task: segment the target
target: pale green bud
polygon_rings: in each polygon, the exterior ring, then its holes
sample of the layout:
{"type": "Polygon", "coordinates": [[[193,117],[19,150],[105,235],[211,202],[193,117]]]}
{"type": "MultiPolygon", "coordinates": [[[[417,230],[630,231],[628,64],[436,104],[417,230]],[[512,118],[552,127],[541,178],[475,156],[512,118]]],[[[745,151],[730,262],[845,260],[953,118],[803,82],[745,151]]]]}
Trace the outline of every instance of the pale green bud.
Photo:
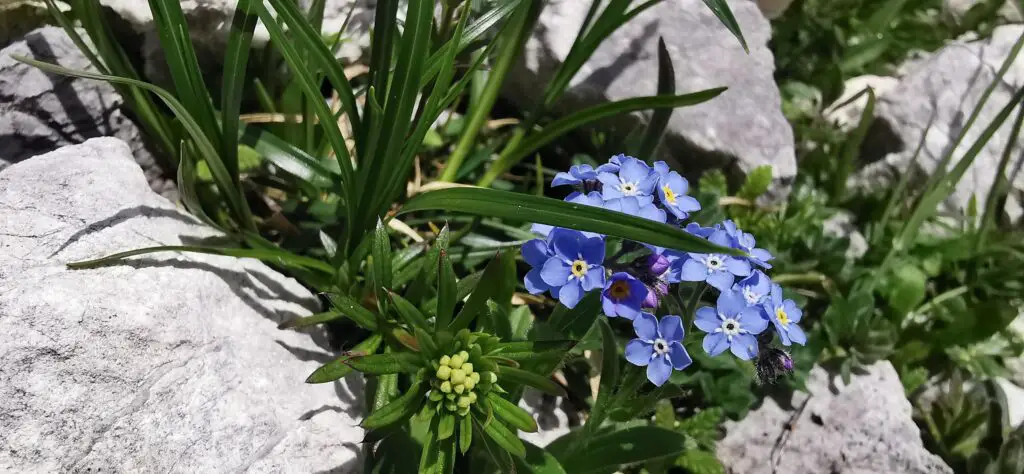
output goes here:
{"type": "Polygon", "coordinates": [[[460,355],[456,354],[451,357],[448,365],[454,369],[458,369],[462,366],[465,361],[460,355]]]}
{"type": "Polygon", "coordinates": [[[461,370],[452,370],[450,376],[450,380],[454,385],[458,385],[464,383],[466,379],[466,373],[461,370]]]}
{"type": "Polygon", "coordinates": [[[440,361],[439,361],[441,366],[448,366],[450,363],[451,358],[447,355],[441,357],[440,361]]]}
{"type": "Polygon", "coordinates": [[[441,384],[440,388],[441,392],[446,393],[446,394],[451,392],[452,390],[452,385],[449,381],[445,381],[441,384]]]}
{"type": "Polygon", "coordinates": [[[470,374],[474,373],[473,367],[472,363],[467,363],[463,364],[461,368],[466,374],[470,374]]]}
{"type": "Polygon", "coordinates": [[[449,366],[443,365],[438,368],[438,369],[436,373],[436,377],[442,380],[448,380],[452,372],[449,366]]]}

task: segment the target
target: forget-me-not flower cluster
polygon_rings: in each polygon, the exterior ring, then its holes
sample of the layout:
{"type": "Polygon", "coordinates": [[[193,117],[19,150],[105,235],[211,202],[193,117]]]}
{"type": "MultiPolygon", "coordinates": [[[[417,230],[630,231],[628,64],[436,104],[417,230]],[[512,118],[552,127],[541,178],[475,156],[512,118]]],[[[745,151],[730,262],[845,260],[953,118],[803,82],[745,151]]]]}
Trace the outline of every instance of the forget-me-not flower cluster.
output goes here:
{"type": "Polygon", "coordinates": [[[566,201],[615,211],[675,226],[718,245],[742,251],[745,257],[716,253],[683,252],[625,241],[623,249],[647,249],[651,252],[631,262],[618,261],[628,251],[606,256],[604,235],[536,224],[531,229],[542,237],[523,244],[523,258],[532,268],[525,277],[524,285],[531,294],[548,293],[566,307],[573,309],[588,292],[599,291],[605,316],[632,320],[636,337],[626,345],[626,361],[647,368],[647,378],[659,387],[669,379],[673,370],[683,370],[693,362],[683,345],[685,321],[677,315],[654,316],[671,286],[691,282],[699,292],[704,284],[718,292],[716,305],[698,308],[692,316],[694,325],[705,333],[701,348],[714,357],[728,351],[742,360],[761,359],[784,362],[783,372],[793,368],[787,353],[776,348],[758,346],[776,333],[782,345],[804,344],[807,336],[798,325],[803,314],[795,302],[783,296],[782,288],[764,272],[771,268],[772,254],[756,245],[754,236],[741,230],[730,219],[707,228],[687,219],[702,206],[689,194],[689,181],[662,161],[649,165],[640,159],[619,154],[600,166],[578,165],[556,175],[551,186],[573,188],[566,201]]]}

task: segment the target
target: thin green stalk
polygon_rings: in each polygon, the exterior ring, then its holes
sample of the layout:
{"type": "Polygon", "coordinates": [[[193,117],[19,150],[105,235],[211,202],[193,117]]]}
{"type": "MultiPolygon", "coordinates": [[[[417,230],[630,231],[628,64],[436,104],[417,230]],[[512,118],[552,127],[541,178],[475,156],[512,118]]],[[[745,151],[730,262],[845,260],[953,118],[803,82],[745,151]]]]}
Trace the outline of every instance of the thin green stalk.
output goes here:
{"type": "Polygon", "coordinates": [[[507,33],[502,35],[504,42],[478,101],[473,106],[460,139],[446,163],[444,171],[439,179],[446,182],[454,181],[463,162],[472,150],[481,129],[488,118],[509,70],[514,62],[519,56],[523,45],[531,33],[533,14],[540,2],[530,2],[517,9],[510,21],[507,33]]]}
{"type": "Polygon", "coordinates": [[[631,364],[627,364],[621,383],[613,396],[607,398],[599,397],[598,401],[594,406],[585,424],[580,428],[581,432],[575,439],[567,454],[576,452],[584,448],[600,427],[614,409],[622,405],[638,392],[643,386],[646,380],[646,371],[639,367],[631,364]],[[608,400],[602,404],[602,400],[608,400]]]}
{"type": "Polygon", "coordinates": [[[1018,112],[998,166],[997,166],[993,187],[987,197],[983,214],[975,236],[973,248],[976,255],[983,246],[988,230],[994,226],[996,218],[996,205],[1008,193],[1009,183],[1005,175],[1010,159],[1014,152],[1021,129],[1024,124],[1024,107],[1021,107],[1018,112]]]}

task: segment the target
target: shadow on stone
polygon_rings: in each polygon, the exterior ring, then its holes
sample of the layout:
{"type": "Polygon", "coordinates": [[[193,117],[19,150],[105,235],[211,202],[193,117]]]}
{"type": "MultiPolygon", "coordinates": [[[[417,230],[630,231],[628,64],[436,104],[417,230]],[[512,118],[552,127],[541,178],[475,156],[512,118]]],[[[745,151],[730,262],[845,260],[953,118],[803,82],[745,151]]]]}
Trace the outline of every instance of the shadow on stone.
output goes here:
{"type": "MultiPolygon", "coordinates": [[[[191,224],[199,224],[198,220],[175,209],[167,209],[148,206],[137,206],[121,210],[111,216],[95,222],[76,232],[69,237],[62,245],[49,255],[53,257],[86,235],[107,228],[111,227],[137,217],[143,217],[150,218],[159,217],[168,218],[191,224]]],[[[186,239],[182,237],[183,243],[186,239]]],[[[187,245],[197,245],[195,244],[184,244],[187,245]]]]}

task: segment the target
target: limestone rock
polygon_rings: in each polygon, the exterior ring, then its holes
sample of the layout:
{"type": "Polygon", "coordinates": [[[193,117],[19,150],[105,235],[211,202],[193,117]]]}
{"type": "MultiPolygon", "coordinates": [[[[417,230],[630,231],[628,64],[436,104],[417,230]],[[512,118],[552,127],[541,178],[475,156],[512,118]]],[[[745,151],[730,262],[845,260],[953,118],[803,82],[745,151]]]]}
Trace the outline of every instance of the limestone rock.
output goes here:
{"type": "Polygon", "coordinates": [[[850,385],[844,386],[839,376],[832,377],[819,366],[813,369],[807,383],[810,396],[798,391],[789,402],[790,407],[783,408],[771,398],[766,398],[761,407],[752,411],[740,422],[726,422],[727,436],[718,444],[717,455],[729,473],[788,473],[797,474],[838,473],[851,474],[888,473],[952,473],[951,469],[938,457],[928,452],[923,446],[918,428],[911,419],[912,409],[895,370],[889,362],[883,361],[866,368],[866,374],[852,376],[850,385]],[[773,451],[780,438],[785,439],[775,453],[775,469],[771,468],[773,451]],[[785,435],[787,423],[791,423],[792,431],[785,435]]]}
{"type": "MultiPolygon", "coordinates": [[[[986,2],[983,0],[944,0],[943,10],[956,19],[962,19],[970,9],[975,6],[986,2]]],[[[1022,6],[1018,4],[1015,0],[1006,0],[1002,6],[996,11],[998,16],[1010,22],[1019,22],[1024,21],[1024,11],[1022,11],[1022,6]]]]}
{"type": "Polygon", "coordinates": [[[344,385],[306,385],[302,379],[331,356],[321,333],[304,334],[276,329],[277,322],[316,310],[316,298],[295,281],[254,260],[192,254],[162,253],[130,259],[128,263],[87,270],[68,270],[64,264],[146,246],[204,242],[221,237],[150,190],[127,145],[113,138],[98,138],[17,163],[0,172],[0,348],[0,472],[359,472],[361,391],[344,385]]]}
{"type": "Polygon", "coordinates": [[[781,16],[789,7],[793,2],[793,0],[756,0],[758,7],[765,16],[770,19],[775,19],[781,16]]]}
{"type": "Polygon", "coordinates": [[[519,432],[521,438],[537,446],[544,447],[566,434],[581,424],[578,413],[565,398],[548,395],[528,388],[520,401],[519,406],[531,414],[537,422],[539,429],[536,433],[519,432]]]}
{"type": "Polygon", "coordinates": [[[834,123],[841,129],[848,132],[857,127],[867,105],[868,99],[867,93],[855,99],[853,98],[868,88],[872,90],[877,100],[896,87],[900,82],[896,79],[891,77],[870,75],[863,75],[845,80],[842,95],[824,110],[824,117],[834,123]]]}
{"type": "Polygon", "coordinates": [[[10,164],[67,145],[76,144],[95,137],[114,136],[127,142],[153,190],[173,200],[177,194],[174,182],[167,178],[154,156],[148,151],[140,128],[120,110],[124,100],[108,83],[48,74],[34,67],[15,61],[10,55],[15,54],[58,64],[73,69],[92,69],[89,61],[60,27],[44,27],[34,31],[0,51],[0,169],[10,164]]]}
{"type": "MultiPolygon", "coordinates": [[[[1015,42],[1024,30],[1024,25],[1009,25],[996,28],[989,40],[970,42],[957,40],[925,59],[917,60],[911,66],[904,68],[898,84],[877,101],[876,120],[865,141],[862,157],[870,164],[850,181],[856,187],[875,189],[893,184],[900,174],[911,172],[913,186],[935,172],[942,158],[951,146],[1015,42]],[[932,119],[932,124],[919,155],[912,161],[913,155],[932,119]]],[[[941,210],[950,215],[962,215],[973,195],[982,206],[993,186],[996,170],[1013,125],[1013,113],[985,146],[941,210]]],[[[1018,56],[987,102],[979,117],[954,153],[949,169],[961,158],[1010,99],[1014,91],[1024,84],[1024,56],[1018,56]]],[[[1018,136],[1007,172],[1012,188],[1006,204],[1007,219],[1018,222],[1024,213],[1020,203],[1024,189],[1024,174],[1019,172],[1022,162],[1023,143],[1018,136]]]]}
{"type": "MultiPolygon", "coordinates": [[[[770,25],[750,0],[732,0],[728,2],[751,49],[749,55],[701,0],[681,0],[660,3],[629,21],[604,41],[576,76],[555,109],[555,113],[567,113],[609,101],[657,94],[657,46],[659,37],[664,39],[675,68],[677,95],[726,85],[730,89],[706,103],[674,110],[664,137],[659,158],[674,162],[688,176],[700,170],[721,167],[743,174],[761,165],[773,165],[776,185],[771,192],[775,198],[785,193],[796,172],[793,132],[781,111],[780,94],[772,76],[774,67],[773,56],[766,44],[770,36],[770,25]]],[[[504,95],[527,109],[538,101],[544,89],[537,86],[551,80],[558,66],[565,58],[587,13],[589,3],[572,0],[548,1],[520,59],[506,80],[504,95]]],[[[607,122],[621,135],[646,121],[644,114],[636,114],[607,122]]]]}

